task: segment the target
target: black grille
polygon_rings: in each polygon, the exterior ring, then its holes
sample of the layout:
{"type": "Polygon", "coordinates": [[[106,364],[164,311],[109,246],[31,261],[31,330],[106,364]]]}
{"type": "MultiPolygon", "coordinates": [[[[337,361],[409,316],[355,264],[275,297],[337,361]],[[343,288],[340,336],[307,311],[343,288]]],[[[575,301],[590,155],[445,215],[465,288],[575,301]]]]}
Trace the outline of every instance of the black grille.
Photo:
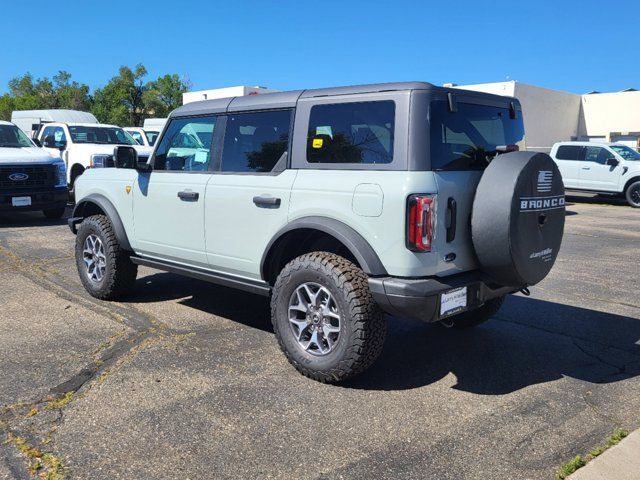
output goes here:
{"type": "Polygon", "coordinates": [[[40,187],[54,186],[56,182],[57,171],[57,167],[53,165],[34,165],[30,166],[12,166],[0,167],[0,188],[14,190],[23,188],[40,187]],[[27,178],[21,180],[20,176],[27,175],[27,178]],[[15,179],[10,179],[13,175],[15,179]]]}

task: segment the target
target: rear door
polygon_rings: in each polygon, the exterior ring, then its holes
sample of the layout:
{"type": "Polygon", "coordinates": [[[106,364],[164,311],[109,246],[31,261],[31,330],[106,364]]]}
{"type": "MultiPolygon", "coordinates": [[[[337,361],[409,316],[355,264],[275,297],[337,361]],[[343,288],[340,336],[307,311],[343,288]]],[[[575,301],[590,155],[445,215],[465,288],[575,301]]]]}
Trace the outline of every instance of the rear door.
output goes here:
{"type": "Polygon", "coordinates": [[[578,145],[561,145],[557,148],[556,152],[551,155],[558,166],[561,173],[564,185],[567,188],[579,188],[579,178],[586,147],[578,145]]]}
{"type": "Polygon", "coordinates": [[[292,109],[229,113],[226,118],[226,126],[220,167],[207,186],[205,199],[206,203],[205,217],[207,258],[212,269],[234,275],[260,279],[260,264],[263,252],[270,239],[286,224],[291,190],[297,171],[286,168],[292,122],[292,109]]]}
{"type": "Polygon", "coordinates": [[[459,270],[469,270],[477,267],[471,236],[470,219],[476,188],[484,170],[496,153],[497,147],[509,146],[514,149],[523,143],[524,135],[521,112],[517,112],[516,118],[512,118],[509,109],[505,107],[467,103],[461,97],[457,104],[457,111],[451,113],[446,101],[432,101],[430,108],[430,149],[431,165],[437,186],[436,226],[435,245],[438,252],[439,269],[445,270],[454,264],[459,270]],[[445,260],[446,256],[452,260],[445,260]]]}
{"type": "Polygon", "coordinates": [[[139,174],[133,190],[134,246],[137,252],[151,257],[199,266],[208,266],[205,248],[205,198],[206,186],[211,177],[212,153],[217,142],[217,130],[218,118],[212,115],[172,119],[154,155],[152,172],[139,174]]]}
{"type": "Polygon", "coordinates": [[[609,158],[615,158],[615,155],[606,148],[599,146],[589,146],[585,148],[585,155],[584,159],[580,164],[580,171],[579,188],[584,189],[602,191],[615,191],[619,190],[620,179],[622,172],[622,165],[612,166],[606,163],[609,158]]]}

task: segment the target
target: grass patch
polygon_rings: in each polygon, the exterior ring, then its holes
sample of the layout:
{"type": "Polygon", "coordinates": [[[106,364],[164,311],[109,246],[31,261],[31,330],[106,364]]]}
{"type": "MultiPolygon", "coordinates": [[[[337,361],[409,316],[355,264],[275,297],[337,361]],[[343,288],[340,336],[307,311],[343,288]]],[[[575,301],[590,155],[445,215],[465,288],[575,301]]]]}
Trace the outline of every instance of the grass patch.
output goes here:
{"type": "Polygon", "coordinates": [[[72,391],[66,393],[62,396],[52,400],[48,402],[45,408],[49,410],[59,409],[63,408],[70,403],[74,396],[74,392],[72,391]]]}
{"type": "Polygon", "coordinates": [[[589,459],[595,458],[600,455],[609,448],[617,444],[629,434],[629,432],[625,430],[616,430],[613,434],[609,436],[603,446],[597,447],[591,450],[588,455],[589,459]]]}
{"type": "Polygon", "coordinates": [[[28,469],[31,474],[45,480],[64,480],[65,476],[65,468],[62,463],[57,457],[50,453],[45,453],[29,444],[24,437],[15,436],[10,433],[7,436],[7,443],[13,444],[20,453],[26,457],[29,461],[28,469]]]}
{"type": "Polygon", "coordinates": [[[578,455],[561,466],[557,471],[555,476],[556,480],[563,480],[580,468],[584,466],[589,461],[597,457],[611,447],[617,444],[629,434],[627,430],[618,429],[611,434],[606,440],[604,445],[592,449],[584,458],[580,455],[578,455]]]}
{"type": "Polygon", "coordinates": [[[581,455],[577,455],[576,457],[562,465],[558,470],[555,477],[558,480],[563,480],[573,473],[586,464],[584,460],[581,455]]]}

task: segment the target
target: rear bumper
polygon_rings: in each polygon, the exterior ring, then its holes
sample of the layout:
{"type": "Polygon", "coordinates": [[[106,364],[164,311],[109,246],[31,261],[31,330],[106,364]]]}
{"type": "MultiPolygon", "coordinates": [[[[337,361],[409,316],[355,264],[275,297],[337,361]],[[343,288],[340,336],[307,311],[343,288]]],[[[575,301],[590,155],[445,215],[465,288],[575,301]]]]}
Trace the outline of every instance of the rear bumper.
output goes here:
{"type": "Polygon", "coordinates": [[[66,207],[69,198],[67,186],[62,187],[43,187],[25,188],[17,190],[0,190],[0,211],[4,212],[13,211],[28,211],[45,210],[66,207]],[[31,205],[25,206],[13,206],[12,201],[13,197],[30,197],[31,201],[31,205]]]}
{"type": "Polygon", "coordinates": [[[441,315],[440,308],[440,300],[443,293],[467,286],[467,294],[466,309],[454,313],[472,310],[481,306],[488,300],[520,290],[524,286],[511,286],[507,287],[494,285],[484,279],[480,272],[469,272],[441,278],[436,277],[426,278],[369,277],[369,286],[375,300],[382,309],[389,314],[429,322],[439,321],[449,315],[441,315]]]}

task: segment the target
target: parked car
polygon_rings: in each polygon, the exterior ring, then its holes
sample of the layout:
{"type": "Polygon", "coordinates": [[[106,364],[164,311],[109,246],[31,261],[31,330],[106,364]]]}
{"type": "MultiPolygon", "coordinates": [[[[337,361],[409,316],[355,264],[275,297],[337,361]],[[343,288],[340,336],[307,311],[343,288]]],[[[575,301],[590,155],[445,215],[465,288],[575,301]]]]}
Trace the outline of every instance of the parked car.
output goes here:
{"type": "Polygon", "coordinates": [[[41,210],[47,218],[60,218],[64,214],[68,197],[65,164],[57,157],[53,157],[33,143],[22,130],[12,123],[0,120],[0,211],[26,211],[41,210]]]}
{"type": "Polygon", "coordinates": [[[62,158],[67,168],[67,179],[69,190],[73,193],[76,179],[88,168],[99,168],[112,165],[114,146],[123,145],[133,146],[142,160],[147,159],[151,153],[151,148],[138,145],[135,140],[120,127],[113,125],[94,123],[75,123],[49,122],[41,125],[36,135],[38,142],[51,154],[62,158]]]}
{"type": "Polygon", "coordinates": [[[153,147],[158,136],[160,132],[158,131],[150,130],[148,131],[143,128],[139,127],[124,127],[124,131],[126,132],[140,145],[151,148],[153,147]]]}
{"type": "Polygon", "coordinates": [[[132,147],[117,147],[114,160],[116,168],[90,170],[76,181],[77,204],[68,225],[77,236],[75,254],[80,280],[91,295],[103,299],[115,299],[132,291],[139,264],[271,297],[271,319],[280,347],[291,363],[303,374],[323,382],[338,382],[362,372],[380,355],[387,328],[382,312],[460,328],[475,326],[497,313],[506,295],[536,284],[548,274],[558,253],[564,226],[564,189],[555,162],[544,153],[517,151],[524,137],[521,108],[517,99],[415,82],[284,92],[189,103],[173,111],[148,163],[140,164],[132,147]]]}
{"type": "Polygon", "coordinates": [[[149,142],[151,146],[155,145],[156,140],[163,129],[167,121],[167,118],[146,118],[143,123],[143,129],[145,132],[149,142]]]}
{"type": "Polygon", "coordinates": [[[560,142],[553,145],[550,153],[561,172],[565,188],[573,190],[618,194],[624,197],[630,206],[640,209],[640,153],[626,145],[613,143],[577,142],[560,142]]]}

